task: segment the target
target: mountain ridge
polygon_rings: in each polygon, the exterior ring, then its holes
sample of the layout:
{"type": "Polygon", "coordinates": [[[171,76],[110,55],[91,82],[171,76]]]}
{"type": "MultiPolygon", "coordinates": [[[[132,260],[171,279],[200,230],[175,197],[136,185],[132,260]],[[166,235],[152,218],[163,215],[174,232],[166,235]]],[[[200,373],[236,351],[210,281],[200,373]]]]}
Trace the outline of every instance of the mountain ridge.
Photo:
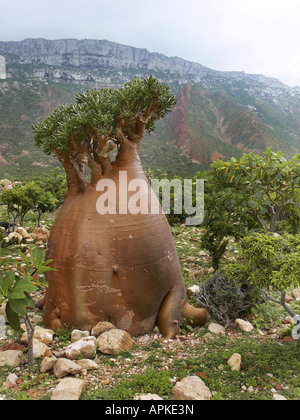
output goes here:
{"type": "Polygon", "coordinates": [[[139,48],[128,46],[105,40],[78,40],[73,38],[58,40],[28,38],[22,41],[0,42],[0,53],[6,60],[6,80],[0,80],[0,172],[27,170],[28,165],[38,169],[55,165],[53,161],[47,162],[39,151],[34,150],[30,125],[44,118],[57,106],[72,102],[76,92],[92,88],[116,87],[138,76],[143,77],[151,74],[170,86],[179,101],[171,114],[157,125],[157,134],[145,142],[142,151],[142,159],[145,166],[165,170],[174,175],[191,174],[198,169],[206,168],[214,159],[236,157],[245,152],[261,152],[268,146],[291,155],[300,151],[300,87],[293,88],[276,79],[260,75],[253,75],[242,72],[224,72],[213,70],[196,63],[139,48]],[[164,157],[155,160],[154,155],[164,157]]]}
{"type": "Polygon", "coordinates": [[[207,71],[211,70],[198,63],[189,62],[178,57],[168,57],[160,53],[154,52],[150,52],[146,49],[137,48],[105,40],[98,40],[86,39],[80,40],[71,38],[67,39],[49,40],[42,38],[28,38],[22,41],[18,41],[0,42],[0,53],[3,55],[8,54],[8,62],[17,62],[21,64],[37,64],[41,63],[54,66],[81,67],[97,68],[99,64],[107,67],[114,66],[118,61],[118,66],[129,68],[133,66],[134,68],[139,67],[154,70],[173,70],[174,73],[179,70],[182,75],[190,72],[194,73],[204,69],[207,71]]]}
{"type": "Polygon", "coordinates": [[[108,66],[117,64],[129,68],[131,66],[149,70],[169,71],[172,73],[178,73],[182,76],[212,76],[216,77],[221,76],[227,78],[241,79],[249,78],[257,82],[264,83],[283,88],[289,91],[295,91],[300,93],[300,87],[296,86],[292,87],[275,78],[265,76],[261,74],[249,74],[243,71],[225,71],[213,70],[196,62],[183,59],[177,56],[170,56],[157,52],[151,52],[145,48],[140,48],[114,42],[107,40],[83,39],[70,38],[64,39],[51,40],[43,38],[27,38],[21,41],[0,41],[0,54],[4,56],[8,64],[14,63],[25,64],[44,64],[52,66],[83,67],[85,65],[90,68],[98,68],[98,64],[108,66]],[[92,60],[84,59],[87,56],[91,58],[99,57],[100,63],[96,59],[92,60]],[[106,59],[105,63],[102,62],[106,59]]]}

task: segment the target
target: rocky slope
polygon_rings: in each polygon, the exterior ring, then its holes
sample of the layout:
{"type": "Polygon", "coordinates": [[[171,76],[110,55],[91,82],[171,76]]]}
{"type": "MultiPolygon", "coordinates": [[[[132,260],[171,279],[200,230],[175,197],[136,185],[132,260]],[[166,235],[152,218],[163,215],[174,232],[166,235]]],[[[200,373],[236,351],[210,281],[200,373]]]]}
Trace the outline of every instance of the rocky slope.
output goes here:
{"type": "Polygon", "coordinates": [[[283,151],[289,155],[299,151],[299,145],[298,125],[296,120],[282,118],[278,111],[264,102],[252,99],[250,103],[255,105],[245,105],[224,91],[214,92],[195,84],[189,84],[180,88],[177,98],[178,102],[168,120],[168,126],[165,132],[169,138],[175,138],[178,147],[191,157],[192,162],[207,166],[213,161],[219,158],[227,159],[233,156],[238,157],[244,152],[250,152],[259,153],[268,147],[283,151]],[[272,125],[267,124],[272,117],[272,125]]]}
{"type": "Polygon", "coordinates": [[[171,115],[159,124],[156,136],[145,142],[141,157],[147,167],[161,168],[173,174],[190,174],[197,169],[208,166],[215,159],[241,155],[245,151],[261,152],[268,146],[291,155],[300,150],[300,88],[292,88],[276,80],[260,75],[251,75],[241,72],[219,72],[177,57],[168,57],[142,49],[99,40],[82,40],[70,39],[51,41],[43,39],[27,39],[21,42],[0,42],[0,55],[5,56],[7,80],[0,80],[0,170],[9,174],[23,171],[33,164],[52,167],[54,162],[44,160],[40,153],[33,148],[30,124],[43,118],[59,104],[71,102],[75,91],[91,88],[115,87],[135,77],[152,74],[170,86],[178,98],[178,104],[171,115]]]}
{"type": "Polygon", "coordinates": [[[179,58],[170,58],[158,53],[151,53],[145,49],[141,49],[123,45],[104,40],[84,40],[68,39],[52,41],[41,39],[27,39],[20,42],[0,42],[0,51],[9,63],[30,64],[43,64],[60,67],[97,69],[101,68],[128,69],[128,68],[167,71],[180,74],[198,74],[201,72],[211,71],[196,63],[191,63],[179,58]]]}

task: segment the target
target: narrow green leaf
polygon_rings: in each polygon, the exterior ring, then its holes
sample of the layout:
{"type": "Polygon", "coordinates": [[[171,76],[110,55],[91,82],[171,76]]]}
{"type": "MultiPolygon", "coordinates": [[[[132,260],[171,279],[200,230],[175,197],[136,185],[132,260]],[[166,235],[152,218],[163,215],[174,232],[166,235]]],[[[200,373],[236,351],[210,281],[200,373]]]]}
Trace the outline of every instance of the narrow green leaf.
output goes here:
{"type": "Polygon", "coordinates": [[[25,292],[26,298],[23,300],[26,302],[26,306],[30,307],[32,309],[36,308],[35,307],[35,303],[29,294],[25,292]]]}
{"type": "Polygon", "coordinates": [[[44,266],[40,266],[38,269],[36,274],[44,273],[45,272],[56,271],[56,270],[50,267],[44,266]]]}
{"type": "Polygon", "coordinates": [[[0,273],[0,295],[1,295],[3,287],[4,281],[4,279],[2,275],[0,273]]]}
{"type": "Polygon", "coordinates": [[[8,302],[6,306],[6,315],[9,323],[12,329],[13,329],[16,331],[20,331],[20,322],[18,314],[11,308],[10,302],[8,302]]]}
{"type": "Polygon", "coordinates": [[[44,258],[44,254],[43,253],[39,247],[37,247],[32,251],[32,256],[34,261],[35,259],[37,264],[36,268],[38,268],[41,263],[42,262],[44,258]]]}
{"type": "Polygon", "coordinates": [[[9,271],[6,275],[4,279],[2,289],[4,297],[5,296],[7,295],[13,284],[15,280],[15,274],[13,271],[9,271]]]}
{"type": "Polygon", "coordinates": [[[16,314],[25,316],[24,315],[27,313],[26,304],[26,297],[24,294],[24,299],[19,299],[11,300],[10,298],[9,303],[11,308],[16,314]]]}
{"type": "Polygon", "coordinates": [[[17,300],[25,298],[25,293],[24,295],[23,291],[19,290],[14,290],[8,294],[8,298],[11,300],[17,300]]]}
{"type": "Polygon", "coordinates": [[[36,269],[38,269],[40,264],[37,258],[35,258],[37,257],[33,258],[33,262],[36,269]]]}
{"type": "Polygon", "coordinates": [[[43,263],[45,264],[43,265],[47,266],[55,260],[52,259],[49,259],[43,263]]]}
{"type": "Polygon", "coordinates": [[[18,291],[27,292],[29,293],[34,292],[38,290],[38,287],[33,284],[32,285],[32,280],[29,276],[18,281],[14,287],[12,291],[18,291]]]}
{"type": "Polygon", "coordinates": [[[26,264],[27,265],[31,264],[30,263],[30,262],[29,258],[20,251],[20,253],[19,251],[20,256],[26,264]]]}

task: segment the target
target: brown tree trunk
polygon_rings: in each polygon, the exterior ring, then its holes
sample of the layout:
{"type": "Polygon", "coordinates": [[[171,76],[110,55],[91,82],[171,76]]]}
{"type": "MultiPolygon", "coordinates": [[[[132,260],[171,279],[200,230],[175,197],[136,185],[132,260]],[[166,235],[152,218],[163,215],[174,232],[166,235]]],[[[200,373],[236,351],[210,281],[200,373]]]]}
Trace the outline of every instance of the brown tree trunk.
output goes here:
{"type": "Polygon", "coordinates": [[[87,180],[85,171],[86,165],[82,162],[81,157],[76,156],[74,157],[71,156],[70,153],[63,155],[62,153],[56,152],[58,158],[66,172],[68,189],[68,195],[78,194],[84,192],[88,184],[88,180],[87,180]]]}
{"type": "MultiPolygon", "coordinates": [[[[162,333],[167,337],[173,337],[179,332],[182,313],[191,314],[198,324],[205,323],[207,319],[207,310],[190,310],[187,304],[184,283],[175,246],[167,220],[163,214],[112,214],[100,215],[96,209],[97,200],[103,194],[94,188],[88,188],[83,192],[69,196],[60,212],[50,238],[46,257],[54,260],[52,265],[58,271],[46,273],[49,284],[44,310],[44,321],[46,326],[53,329],[69,327],[90,331],[99,321],[110,321],[119,328],[127,331],[134,336],[150,332],[157,322],[162,333]]],[[[106,178],[115,181],[117,197],[117,211],[119,207],[119,190],[123,188],[119,183],[120,171],[127,173],[127,187],[131,180],[138,179],[147,181],[140,162],[137,144],[125,144],[120,152],[111,172],[106,178]]],[[[142,192],[150,203],[153,198],[151,187],[147,184],[142,192]]],[[[136,193],[128,192],[128,200],[136,193]]]]}

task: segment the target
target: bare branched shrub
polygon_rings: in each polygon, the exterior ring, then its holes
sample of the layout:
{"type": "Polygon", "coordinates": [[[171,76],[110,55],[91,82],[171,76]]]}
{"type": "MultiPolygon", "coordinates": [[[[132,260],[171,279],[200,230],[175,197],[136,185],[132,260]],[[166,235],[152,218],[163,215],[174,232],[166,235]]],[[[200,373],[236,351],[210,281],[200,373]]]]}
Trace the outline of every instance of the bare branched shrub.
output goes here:
{"type": "Polygon", "coordinates": [[[244,283],[228,279],[228,278],[225,272],[219,271],[206,282],[202,285],[196,298],[198,303],[199,303],[210,311],[210,313],[216,317],[220,323],[227,327],[234,323],[236,319],[241,317],[247,310],[259,300],[259,294],[257,289],[253,286],[246,282],[244,283]]]}

